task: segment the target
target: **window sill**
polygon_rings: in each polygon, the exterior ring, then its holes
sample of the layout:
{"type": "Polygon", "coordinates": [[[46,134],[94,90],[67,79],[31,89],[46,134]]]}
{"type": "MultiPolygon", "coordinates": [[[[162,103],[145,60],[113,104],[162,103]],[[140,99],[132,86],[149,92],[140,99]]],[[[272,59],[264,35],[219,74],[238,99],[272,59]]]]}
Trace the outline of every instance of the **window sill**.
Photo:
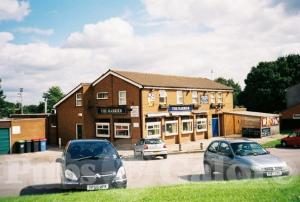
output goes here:
{"type": "Polygon", "coordinates": [[[165,136],[177,136],[179,134],[177,133],[174,133],[170,134],[165,134],[165,136]]]}
{"type": "Polygon", "coordinates": [[[182,131],[182,134],[188,134],[193,133],[193,131],[182,131]]]}
{"type": "Polygon", "coordinates": [[[161,138],[161,135],[147,135],[147,138],[161,138]]]}
{"type": "Polygon", "coordinates": [[[195,132],[207,132],[206,128],[205,130],[198,130],[195,132]]]}
{"type": "Polygon", "coordinates": [[[126,136],[114,136],[114,138],[128,139],[132,138],[130,136],[124,137],[126,136]]]}
{"type": "Polygon", "coordinates": [[[96,135],[96,137],[100,137],[109,138],[111,136],[109,135],[96,135]]]}

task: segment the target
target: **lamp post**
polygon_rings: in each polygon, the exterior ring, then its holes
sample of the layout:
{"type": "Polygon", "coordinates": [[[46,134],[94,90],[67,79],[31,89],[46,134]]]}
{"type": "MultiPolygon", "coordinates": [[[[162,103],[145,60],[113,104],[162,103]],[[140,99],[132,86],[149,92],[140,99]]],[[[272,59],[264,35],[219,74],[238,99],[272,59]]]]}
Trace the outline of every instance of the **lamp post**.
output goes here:
{"type": "Polygon", "coordinates": [[[23,88],[20,88],[19,91],[18,95],[20,98],[20,104],[21,114],[23,114],[23,107],[22,98],[23,88]]]}

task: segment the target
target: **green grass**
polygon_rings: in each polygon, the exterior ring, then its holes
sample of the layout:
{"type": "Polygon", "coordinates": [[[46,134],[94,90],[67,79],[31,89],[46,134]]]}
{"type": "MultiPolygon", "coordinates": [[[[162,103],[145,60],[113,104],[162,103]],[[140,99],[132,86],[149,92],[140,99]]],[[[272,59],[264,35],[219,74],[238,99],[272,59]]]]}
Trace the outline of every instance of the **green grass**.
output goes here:
{"type": "Polygon", "coordinates": [[[280,146],[281,142],[281,140],[279,139],[275,140],[273,140],[265,143],[261,145],[265,148],[274,148],[280,146]]]}
{"type": "Polygon", "coordinates": [[[300,176],[295,176],[291,177],[285,177],[266,179],[247,180],[235,181],[206,182],[192,183],[181,185],[168,186],[134,189],[123,189],[102,191],[84,192],[69,192],[56,194],[29,196],[2,198],[1,201],[17,201],[21,202],[34,201],[73,201],[71,202],[80,201],[88,202],[101,201],[128,201],[132,202],[139,201],[151,201],[155,202],[160,201],[216,201],[220,202],[225,201],[287,201],[300,201],[300,176]]]}

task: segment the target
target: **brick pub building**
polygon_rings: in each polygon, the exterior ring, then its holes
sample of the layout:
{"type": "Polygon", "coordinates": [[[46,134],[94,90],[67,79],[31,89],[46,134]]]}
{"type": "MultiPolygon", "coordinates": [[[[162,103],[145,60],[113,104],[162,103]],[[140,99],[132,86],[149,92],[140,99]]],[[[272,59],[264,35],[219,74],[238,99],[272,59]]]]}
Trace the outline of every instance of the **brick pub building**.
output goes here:
{"type": "Polygon", "coordinates": [[[83,83],[78,85],[53,107],[56,109],[58,138],[61,138],[63,144],[72,139],[98,138],[100,139],[105,138],[118,145],[130,145],[135,143],[139,138],[146,137],[160,137],[165,140],[168,144],[180,143],[218,136],[222,136],[224,131],[223,116],[223,112],[229,112],[233,110],[233,89],[205,78],[176,76],[112,70],[109,70],[92,83],[83,83]]]}

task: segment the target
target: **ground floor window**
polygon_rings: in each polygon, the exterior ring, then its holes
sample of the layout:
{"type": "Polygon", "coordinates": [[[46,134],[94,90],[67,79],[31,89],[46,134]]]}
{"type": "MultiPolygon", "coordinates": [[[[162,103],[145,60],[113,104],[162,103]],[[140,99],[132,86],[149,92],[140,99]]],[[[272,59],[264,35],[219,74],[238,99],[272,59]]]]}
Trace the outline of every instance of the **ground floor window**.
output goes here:
{"type": "Polygon", "coordinates": [[[165,124],[166,131],[166,135],[177,135],[178,133],[178,121],[174,120],[175,121],[166,121],[165,124]]]}
{"type": "Polygon", "coordinates": [[[207,118],[201,118],[197,119],[197,132],[200,132],[207,131],[207,118]]]}
{"type": "Polygon", "coordinates": [[[79,123],[77,123],[76,126],[76,139],[82,139],[83,133],[83,124],[79,123]]]}
{"type": "Polygon", "coordinates": [[[159,122],[147,122],[146,125],[147,133],[148,137],[160,137],[161,133],[160,131],[161,125],[161,123],[159,122]]]}
{"type": "Polygon", "coordinates": [[[115,137],[118,138],[130,138],[130,123],[116,123],[114,124],[115,132],[115,137]]]}
{"type": "Polygon", "coordinates": [[[193,131],[193,121],[192,119],[188,119],[186,120],[182,120],[182,131],[183,135],[185,133],[192,133],[193,131]]]}
{"type": "Polygon", "coordinates": [[[110,124],[108,123],[96,123],[96,137],[109,137],[110,135],[110,124]]]}

